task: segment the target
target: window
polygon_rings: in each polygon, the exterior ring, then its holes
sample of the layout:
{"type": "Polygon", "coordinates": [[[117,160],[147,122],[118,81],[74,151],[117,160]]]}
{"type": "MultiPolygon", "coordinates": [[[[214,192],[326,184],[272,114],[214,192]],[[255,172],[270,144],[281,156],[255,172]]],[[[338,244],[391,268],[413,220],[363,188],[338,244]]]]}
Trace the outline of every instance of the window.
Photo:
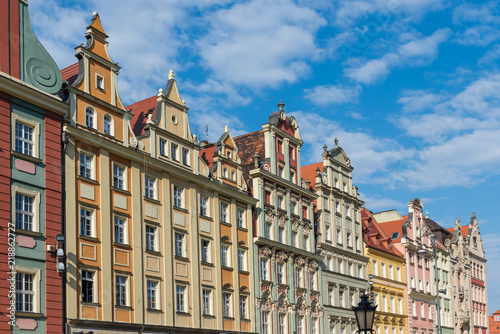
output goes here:
{"type": "Polygon", "coordinates": [[[232,317],[232,294],[227,292],[224,292],[223,295],[223,316],[226,317],[232,317]]]}
{"type": "Polygon", "coordinates": [[[152,199],[156,199],[156,179],[151,177],[145,176],[145,197],[152,199]]]}
{"type": "Polygon", "coordinates": [[[394,280],[394,274],[393,265],[391,264],[390,263],[388,267],[389,269],[389,276],[388,278],[392,280],[394,280]]]}
{"type": "Polygon", "coordinates": [[[277,240],[281,243],[285,243],[286,237],[285,232],[285,228],[281,226],[279,226],[278,237],[279,240],[277,240]]]}
{"type": "Polygon", "coordinates": [[[283,177],[284,177],[284,167],[281,165],[279,165],[278,168],[278,176],[283,177]]]}
{"type": "Polygon", "coordinates": [[[294,231],[292,231],[292,246],[296,247],[297,245],[298,233],[294,231]]]}
{"type": "Polygon", "coordinates": [[[178,152],[178,145],[177,145],[173,143],[171,143],[171,158],[176,161],[179,161],[178,152]]]}
{"type": "Polygon", "coordinates": [[[343,191],[346,192],[347,192],[347,183],[343,183],[343,191]]]}
{"type": "Polygon", "coordinates": [[[382,310],[385,312],[387,312],[387,299],[386,295],[383,295],[382,298],[382,310]]]}
{"type": "Polygon", "coordinates": [[[116,188],[121,189],[125,189],[125,175],[126,177],[125,171],[126,171],[125,167],[120,165],[114,164],[113,167],[113,186],[116,188]]]}
{"type": "Polygon", "coordinates": [[[283,204],[284,197],[282,195],[278,195],[277,198],[277,208],[280,209],[284,209],[283,204]]]}
{"type": "Polygon", "coordinates": [[[295,171],[291,170],[290,171],[290,181],[294,183],[295,183],[295,173],[296,175],[295,171]]]}
{"type": "Polygon", "coordinates": [[[268,273],[268,260],[263,258],[261,258],[260,261],[260,278],[263,280],[269,280],[268,273]]]}
{"type": "Polygon", "coordinates": [[[113,131],[112,120],[111,116],[107,115],[105,115],[103,119],[103,128],[104,134],[109,135],[113,135],[113,131]]]}
{"type": "Polygon", "coordinates": [[[383,262],[381,262],[381,276],[385,278],[386,276],[386,264],[383,262]]]}
{"type": "Polygon", "coordinates": [[[183,234],[175,232],[175,256],[181,257],[185,257],[185,247],[184,243],[185,235],[183,234]]]}
{"type": "Polygon", "coordinates": [[[339,202],[335,202],[335,209],[336,213],[339,213],[340,215],[340,204],[339,202]]]}
{"type": "Polygon", "coordinates": [[[228,223],[228,217],[229,205],[221,202],[220,207],[220,218],[221,222],[228,223]]]}
{"type": "Polygon", "coordinates": [[[271,239],[272,235],[272,223],[270,223],[266,221],[264,224],[265,229],[265,233],[264,237],[268,239],[271,239]]]}
{"type": "Polygon", "coordinates": [[[304,329],[304,316],[298,316],[297,325],[297,334],[305,334],[304,329]]]}
{"type": "Polygon", "coordinates": [[[224,178],[228,178],[228,172],[229,172],[227,168],[225,166],[223,169],[223,176],[224,178]]]}
{"type": "Polygon", "coordinates": [[[83,208],[81,208],[80,213],[80,234],[84,236],[94,237],[93,211],[83,208]]]}
{"type": "Polygon", "coordinates": [[[269,334],[270,332],[269,316],[270,312],[264,311],[262,313],[262,334],[269,334]]]}
{"type": "Polygon", "coordinates": [[[231,151],[227,150],[226,151],[226,157],[229,159],[231,159],[231,151]]]}
{"type": "Polygon", "coordinates": [[[426,292],[429,293],[430,293],[430,287],[429,282],[426,282],[426,292]]]}
{"type": "Polygon", "coordinates": [[[340,259],[338,261],[338,271],[339,273],[343,273],[343,261],[344,260],[340,259]]]}
{"type": "Polygon", "coordinates": [[[295,150],[294,146],[291,146],[290,144],[289,149],[289,155],[290,159],[295,160],[295,150]]]}
{"type": "Polygon", "coordinates": [[[316,318],[312,318],[311,321],[311,330],[312,334],[318,334],[318,319],[316,318]]]}
{"type": "Polygon", "coordinates": [[[362,265],[358,265],[358,277],[362,279],[364,279],[364,272],[363,267],[362,265]]]}
{"type": "Polygon", "coordinates": [[[310,289],[313,290],[317,290],[316,287],[315,273],[314,272],[310,272],[309,274],[310,282],[310,289]]]}
{"type": "Polygon", "coordinates": [[[278,139],[277,141],[278,151],[279,153],[283,153],[283,141],[278,139]]]}
{"type": "Polygon", "coordinates": [[[284,282],[284,264],[280,262],[278,262],[277,265],[277,283],[279,284],[283,284],[284,282]]]}
{"type": "MultiPolygon", "coordinates": [[[[403,309],[402,298],[398,298],[398,312],[396,313],[401,314],[405,313],[403,311],[403,309]]],[[[392,312],[395,313],[397,312],[392,312]]]]}
{"type": "Polygon", "coordinates": [[[238,249],[238,270],[243,271],[247,271],[246,250],[242,249],[238,249]]]}
{"type": "Polygon", "coordinates": [[[156,251],[157,250],[156,243],[156,232],[157,228],[152,226],[146,225],[146,250],[156,251]]]}
{"type": "Polygon", "coordinates": [[[350,218],[351,217],[350,213],[351,209],[350,211],[350,206],[346,205],[345,208],[345,213],[347,218],[350,218]]]}
{"type": "Polygon", "coordinates": [[[352,247],[351,240],[351,233],[347,232],[346,236],[346,240],[347,246],[352,247]]]}
{"type": "Polygon", "coordinates": [[[421,302],[420,304],[421,318],[425,319],[425,307],[424,303],[421,302]]]}
{"type": "Polygon", "coordinates": [[[360,248],[359,240],[359,236],[356,236],[355,239],[355,248],[359,250],[360,248]]]}
{"type": "Polygon", "coordinates": [[[116,275],[115,280],[115,292],[116,300],[115,302],[117,306],[127,306],[128,304],[127,288],[128,284],[128,277],[124,276],[116,275]]]}
{"type": "Polygon", "coordinates": [[[184,148],[182,150],[182,163],[185,165],[189,165],[189,150],[184,148]]]}
{"type": "Polygon", "coordinates": [[[167,156],[167,141],[164,139],[160,138],[159,141],[159,151],[161,156],[167,156]]]}
{"type": "Polygon", "coordinates": [[[278,326],[279,334],[286,334],[286,314],[280,313],[279,312],[278,319],[278,326]]]}
{"type": "Polygon", "coordinates": [[[178,285],[176,287],[176,303],[177,301],[176,310],[178,312],[187,312],[187,307],[186,302],[187,304],[186,291],[186,286],[178,285]]]}
{"type": "Polygon", "coordinates": [[[237,211],[237,216],[236,214],[237,222],[237,227],[242,228],[246,228],[245,215],[245,211],[241,209],[238,208],[237,211]]]}
{"type": "Polygon", "coordinates": [[[80,152],[79,157],[80,176],[90,179],[94,178],[93,177],[93,156],[82,152],[80,152]]]}
{"type": "Polygon", "coordinates": [[[302,216],[304,219],[308,219],[308,210],[307,206],[303,206],[302,211],[302,216]]]}
{"type": "Polygon", "coordinates": [[[393,234],[392,232],[391,239],[398,239],[399,235],[399,232],[394,232],[393,234]]]}
{"type": "Polygon", "coordinates": [[[212,315],[212,290],[207,289],[203,289],[202,292],[202,309],[203,315],[212,315]]]}
{"type": "Polygon", "coordinates": [[[332,269],[332,258],[331,256],[327,256],[325,259],[325,264],[326,270],[327,270],[331,271],[332,269]]]}
{"type": "Polygon", "coordinates": [[[411,252],[409,252],[409,257],[410,263],[413,263],[414,262],[413,253],[411,252]]]}
{"type": "Polygon", "coordinates": [[[378,263],[377,261],[373,259],[372,262],[372,266],[373,274],[378,276],[378,263]]]}
{"type": "Polygon", "coordinates": [[[30,126],[20,122],[16,121],[15,126],[15,151],[29,156],[36,156],[35,151],[35,146],[34,148],[36,135],[35,127],[30,126]]]}
{"type": "Polygon", "coordinates": [[[15,199],[15,212],[16,216],[15,220],[16,228],[31,231],[35,231],[34,221],[35,219],[35,206],[37,205],[34,197],[19,193],[16,192],[15,199]]]}
{"type": "Polygon", "coordinates": [[[158,282],[148,280],[147,283],[147,308],[150,309],[158,309],[158,282]]]}
{"type": "Polygon", "coordinates": [[[81,292],[82,302],[91,303],[95,302],[94,301],[94,271],[82,270],[81,273],[81,292]]]}
{"type": "Polygon", "coordinates": [[[418,286],[419,290],[423,291],[423,284],[421,279],[419,279],[418,284],[418,286]]]}
{"type": "Polygon", "coordinates": [[[325,225],[325,240],[329,242],[331,242],[330,226],[331,225],[325,225]]]}
{"type": "Polygon", "coordinates": [[[35,312],[35,275],[30,273],[18,272],[16,274],[16,311],[23,312],[35,312]]]}
{"type": "Polygon", "coordinates": [[[86,111],[86,116],[85,120],[87,122],[85,123],[87,127],[93,128],[97,127],[95,126],[94,117],[94,112],[91,108],[87,108],[86,111]]]}
{"type": "Polygon", "coordinates": [[[411,288],[415,288],[415,282],[414,277],[411,277],[411,288]]]}
{"type": "Polygon", "coordinates": [[[341,244],[340,245],[342,244],[342,233],[340,229],[337,229],[337,244],[341,244]]]}
{"type": "Polygon", "coordinates": [[[334,300],[333,299],[333,289],[329,287],[328,290],[328,303],[329,305],[333,305],[334,300]]]}
{"type": "Polygon", "coordinates": [[[222,257],[221,261],[221,265],[225,267],[231,267],[230,258],[230,246],[226,245],[221,245],[221,257],[222,257]]]}
{"type": "Polygon", "coordinates": [[[244,295],[240,295],[240,318],[243,319],[249,319],[248,308],[248,296],[244,295]]]}
{"type": "Polygon", "coordinates": [[[400,267],[396,267],[396,279],[399,281],[401,281],[401,271],[400,267]]]}
{"type": "Polygon", "coordinates": [[[96,88],[101,89],[99,90],[104,90],[104,78],[101,76],[97,74],[96,75],[96,88]]]}
{"type": "Polygon", "coordinates": [[[309,247],[310,249],[309,240],[309,236],[305,235],[303,235],[303,241],[304,243],[303,248],[306,250],[310,250],[309,247]]]}
{"type": "Polygon", "coordinates": [[[344,307],[344,290],[340,290],[339,293],[339,305],[340,307],[344,307]]]}
{"type": "Polygon", "coordinates": [[[302,268],[298,267],[296,267],[295,270],[296,282],[296,286],[299,287],[303,287],[302,274],[302,268]]]}
{"type": "Polygon", "coordinates": [[[297,207],[297,203],[294,201],[289,202],[291,203],[291,213],[296,214],[297,207]]]}
{"type": "Polygon", "coordinates": [[[415,301],[412,301],[412,316],[415,317],[417,316],[416,304],[415,301]]]}
{"type": "Polygon", "coordinates": [[[236,179],[236,174],[234,170],[231,170],[231,180],[235,181],[236,179]]]}
{"type": "Polygon", "coordinates": [[[208,204],[209,200],[208,197],[207,197],[200,195],[200,214],[207,217],[209,216],[208,208],[209,208],[208,204]]]}
{"type": "Polygon", "coordinates": [[[210,241],[208,240],[201,239],[200,244],[201,242],[201,262],[208,263],[212,262],[211,261],[210,250],[210,241]]]}
{"type": "Polygon", "coordinates": [[[352,262],[348,262],[348,270],[347,274],[351,276],[353,276],[353,266],[352,262]]]}
{"type": "Polygon", "coordinates": [[[124,244],[128,243],[128,236],[126,224],[126,220],[123,218],[119,217],[115,217],[114,220],[114,242],[117,243],[124,244]]]}
{"type": "Polygon", "coordinates": [[[181,208],[183,208],[183,188],[176,186],[174,186],[174,207],[181,208]]]}

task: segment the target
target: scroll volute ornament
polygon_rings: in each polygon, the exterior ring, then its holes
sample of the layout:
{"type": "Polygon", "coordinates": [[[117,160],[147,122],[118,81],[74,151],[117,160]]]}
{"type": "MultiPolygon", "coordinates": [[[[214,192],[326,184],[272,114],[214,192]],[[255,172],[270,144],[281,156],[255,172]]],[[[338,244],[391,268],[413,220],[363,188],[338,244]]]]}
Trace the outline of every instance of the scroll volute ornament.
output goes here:
{"type": "Polygon", "coordinates": [[[275,214],[274,209],[270,208],[269,208],[267,209],[266,210],[265,217],[266,223],[272,223],[274,222],[275,214]]]}
{"type": "Polygon", "coordinates": [[[296,218],[295,217],[292,221],[292,229],[294,232],[298,232],[300,227],[300,221],[296,218]]]}
{"type": "Polygon", "coordinates": [[[260,257],[262,258],[269,259],[272,253],[271,249],[268,248],[268,247],[264,247],[260,249],[260,257]]]}
{"type": "Polygon", "coordinates": [[[288,256],[285,252],[281,251],[277,254],[276,259],[276,261],[280,263],[285,263],[287,261],[288,257],[288,256]]]}
{"type": "Polygon", "coordinates": [[[304,267],[306,263],[306,262],[303,257],[300,256],[295,259],[295,265],[299,266],[300,267],[304,267]]]}
{"type": "Polygon", "coordinates": [[[278,223],[280,227],[284,227],[286,226],[287,216],[283,213],[279,213],[278,216],[278,223]]]}
{"type": "Polygon", "coordinates": [[[303,233],[305,236],[309,236],[311,231],[311,226],[310,224],[306,224],[303,229],[303,233]]]}
{"type": "Polygon", "coordinates": [[[319,266],[317,261],[311,261],[309,264],[309,269],[314,270],[312,271],[317,271],[319,266]]]}

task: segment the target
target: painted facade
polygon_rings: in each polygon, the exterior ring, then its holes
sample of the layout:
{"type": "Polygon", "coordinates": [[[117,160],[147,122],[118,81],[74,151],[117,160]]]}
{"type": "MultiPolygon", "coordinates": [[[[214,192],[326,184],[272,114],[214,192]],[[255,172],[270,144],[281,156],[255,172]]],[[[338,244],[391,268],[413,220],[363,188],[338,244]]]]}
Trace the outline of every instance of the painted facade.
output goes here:
{"type": "Polygon", "coordinates": [[[263,124],[261,130],[237,137],[235,141],[240,150],[244,177],[249,180],[250,191],[258,201],[255,207],[253,248],[256,303],[255,315],[256,331],[265,334],[275,333],[318,334],[323,333],[323,306],[321,293],[322,281],[320,262],[323,258],[315,253],[314,215],[313,202],[317,195],[310,191],[308,185],[301,176],[300,161],[300,149],[303,143],[295,117],[288,117],[283,109],[284,104],[280,101],[278,110],[271,114],[267,123],[263,124]]]}
{"type": "Polygon", "coordinates": [[[325,144],[322,156],[323,161],[318,163],[302,167],[303,177],[312,182],[310,189],[314,190],[318,196],[316,201],[317,219],[316,229],[317,237],[317,252],[322,256],[322,281],[321,290],[324,291],[322,298],[325,312],[323,329],[325,333],[337,334],[356,333],[356,327],[355,318],[351,308],[359,302],[359,297],[368,290],[367,269],[368,258],[364,254],[363,239],[361,221],[361,207],[363,203],[359,198],[358,188],[352,185],[352,167],[349,159],[335,139],[335,146],[329,151],[325,144]]]}
{"type": "Polygon", "coordinates": [[[70,106],[69,120],[64,130],[67,135],[65,166],[66,183],[67,259],[67,299],[68,323],[72,332],[105,330],[109,333],[129,331],[154,332],[250,332],[254,331],[253,314],[253,278],[247,269],[254,264],[248,250],[252,236],[251,207],[256,201],[246,193],[246,185],[242,177],[236,148],[228,130],[217,147],[222,147],[210,157],[218,168],[238,171],[231,181],[214,177],[219,170],[211,170],[200,153],[197,138],[190,133],[187,107],[179,94],[174,73],[170,72],[165,89],[160,89],[157,95],[124,108],[118,93],[116,79],[120,68],[107,53],[107,38],[98,15],[94,13],[86,34],[87,44],[76,48],[78,63],[62,71],[66,80],[64,95],[70,106]],[[238,260],[245,262],[239,271],[238,260]]]}
{"type": "Polygon", "coordinates": [[[396,212],[377,214],[373,215],[387,235],[394,235],[392,242],[398,251],[405,255],[406,263],[406,269],[405,267],[407,285],[406,290],[408,322],[408,330],[409,334],[430,334],[435,332],[435,309],[436,295],[434,287],[435,283],[433,274],[434,270],[431,258],[432,254],[432,242],[429,235],[426,231],[431,231],[425,222],[425,217],[422,212],[423,206],[419,199],[413,199],[408,204],[408,216],[402,217],[396,212]],[[424,256],[419,256],[418,251],[422,249],[426,251],[424,256]],[[398,238],[395,237],[394,233],[399,233],[398,238]]]}
{"type": "Polygon", "coordinates": [[[56,94],[61,86],[61,77],[58,67],[32,32],[27,2],[8,0],[0,3],[0,130],[2,138],[0,150],[0,180],[1,222],[0,253],[2,257],[0,275],[0,298],[1,310],[0,333],[61,333],[63,329],[63,298],[62,289],[63,275],[56,270],[57,261],[56,248],[64,246],[56,242],[55,237],[62,231],[61,136],[62,119],[69,109],[56,94]]]}
{"type": "Polygon", "coordinates": [[[500,334],[500,310],[498,310],[489,316],[489,328],[490,334],[500,334]]]}
{"type": "Polygon", "coordinates": [[[404,256],[392,243],[392,239],[397,239],[400,235],[387,235],[379,225],[371,212],[365,208],[362,208],[363,230],[363,240],[365,244],[365,254],[369,259],[368,273],[373,276],[371,292],[373,295],[374,304],[379,306],[376,311],[374,326],[375,333],[392,334],[404,334],[408,333],[407,322],[408,324],[408,316],[406,312],[406,271],[405,273],[406,261],[404,256]]]}
{"type": "Polygon", "coordinates": [[[455,227],[447,230],[453,234],[447,242],[451,255],[451,278],[453,286],[453,296],[455,333],[469,333],[484,334],[489,332],[487,301],[486,266],[486,261],[478,224],[474,213],[473,212],[469,225],[460,226],[460,218],[456,220],[455,227]]]}

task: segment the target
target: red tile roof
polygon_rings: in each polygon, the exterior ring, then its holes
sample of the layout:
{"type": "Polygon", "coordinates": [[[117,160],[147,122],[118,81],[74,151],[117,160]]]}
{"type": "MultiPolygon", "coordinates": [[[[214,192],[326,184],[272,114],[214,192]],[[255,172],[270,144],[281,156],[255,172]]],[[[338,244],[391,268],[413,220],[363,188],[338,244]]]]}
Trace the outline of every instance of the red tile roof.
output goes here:
{"type": "MultiPolygon", "coordinates": [[[[461,226],[461,231],[463,238],[466,238],[467,235],[469,230],[469,225],[464,225],[466,226],[461,226]]],[[[454,228],[448,228],[447,230],[452,233],[454,232],[454,228]]]]}
{"type": "Polygon", "coordinates": [[[323,162],[317,162],[319,163],[315,163],[301,167],[301,177],[305,180],[309,179],[308,180],[312,183],[310,183],[310,190],[314,190],[315,188],[315,178],[317,174],[317,169],[319,168],[321,173],[323,170],[323,162]]]}
{"type": "Polygon", "coordinates": [[[494,315],[500,315],[500,309],[498,310],[497,311],[492,314],[494,315]]]}
{"type": "MultiPolygon", "coordinates": [[[[402,258],[405,256],[397,250],[392,244],[392,242],[400,241],[401,237],[401,225],[399,225],[399,231],[395,231],[390,233],[386,233],[379,223],[376,220],[373,216],[372,212],[363,207],[362,207],[361,211],[362,215],[362,219],[363,237],[367,246],[402,258]],[[391,236],[395,232],[399,232],[398,239],[392,239],[387,236],[391,236]]],[[[393,225],[396,227],[396,224],[393,225]]]]}
{"type": "MultiPolygon", "coordinates": [[[[240,157],[242,166],[244,179],[248,181],[249,177],[249,171],[254,168],[253,165],[253,157],[257,154],[262,162],[265,158],[265,142],[263,130],[259,130],[233,138],[238,149],[238,153],[240,157]]],[[[252,182],[248,182],[248,183],[251,188],[252,182]]]]}
{"type": "Polygon", "coordinates": [[[68,81],[69,84],[71,84],[75,81],[78,76],[79,70],[79,63],[77,62],[65,68],[60,71],[61,72],[62,80],[63,82],[68,81]]]}
{"type": "Polygon", "coordinates": [[[402,219],[379,223],[379,225],[382,229],[387,235],[391,236],[395,233],[399,232],[398,237],[399,238],[392,239],[392,242],[396,242],[397,243],[401,241],[402,233],[402,228],[403,222],[404,224],[408,217],[407,215],[402,217],[404,218],[402,219]]]}
{"type": "Polygon", "coordinates": [[[153,118],[155,118],[156,111],[157,99],[156,95],[151,97],[150,97],[141,101],[137,102],[126,107],[125,109],[130,110],[134,114],[131,120],[131,124],[134,134],[137,136],[143,135],[145,132],[144,128],[146,124],[148,111],[152,109],[151,113],[153,118]]]}
{"type": "Polygon", "coordinates": [[[214,160],[214,151],[216,150],[217,146],[214,144],[208,144],[200,150],[200,156],[207,164],[210,170],[211,166],[212,167],[214,160]]]}

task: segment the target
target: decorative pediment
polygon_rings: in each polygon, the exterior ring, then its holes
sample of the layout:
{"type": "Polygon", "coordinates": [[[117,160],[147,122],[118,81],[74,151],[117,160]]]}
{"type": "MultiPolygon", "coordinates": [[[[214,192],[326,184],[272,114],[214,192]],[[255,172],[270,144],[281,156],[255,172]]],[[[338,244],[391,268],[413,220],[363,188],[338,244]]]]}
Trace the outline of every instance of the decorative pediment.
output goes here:
{"type": "Polygon", "coordinates": [[[313,300],[311,303],[311,309],[310,307],[311,316],[314,317],[318,317],[322,316],[322,310],[320,304],[318,300],[313,300]]]}
{"type": "Polygon", "coordinates": [[[272,250],[266,246],[267,247],[264,247],[259,250],[259,254],[261,258],[269,259],[270,258],[272,254],[272,250]]]}
{"type": "Polygon", "coordinates": [[[307,309],[308,311],[307,305],[305,301],[304,297],[300,297],[297,302],[296,307],[296,311],[299,315],[303,316],[307,314],[307,309]]]}
{"type": "Polygon", "coordinates": [[[311,224],[308,222],[304,224],[303,229],[303,233],[305,236],[309,236],[312,228],[311,224]]]}
{"type": "Polygon", "coordinates": [[[278,214],[278,223],[280,227],[285,227],[287,222],[287,215],[281,212],[281,213],[278,214]]]}
{"type": "Polygon", "coordinates": [[[259,308],[264,311],[272,311],[274,307],[274,302],[271,295],[270,291],[264,291],[263,293],[260,301],[257,301],[257,308],[259,308]]]}
{"type": "Polygon", "coordinates": [[[292,229],[294,232],[298,232],[300,228],[300,226],[301,224],[299,219],[297,218],[292,218],[292,229]]]}
{"type": "Polygon", "coordinates": [[[318,270],[319,266],[318,262],[314,260],[312,261],[310,261],[309,266],[310,269],[316,271],[318,270]]]}
{"type": "Polygon", "coordinates": [[[276,261],[279,263],[285,263],[287,261],[288,257],[288,256],[284,251],[280,251],[276,256],[276,261]]]}
{"type": "Polygon", "coordinates": [[[295,259],[295,265],[300,267],[304,267],[306,263],[305,259],[301,256],[300,256],[295,259]]]}
{"type": "Polygon", "coordinates": [[[280,294],[278,298],[278,312],[283,313],[287,313],[289,309],[290,305],[289,297],[287,292],[283,292],[285,293],[280,294]]]}
{"type": "Polygon", "coordinates": [[[265,212],[265,219],[266,223],[273,223],[275,218],[275,210],[273,208],[269,207],[268,207],[265,212]]]}

